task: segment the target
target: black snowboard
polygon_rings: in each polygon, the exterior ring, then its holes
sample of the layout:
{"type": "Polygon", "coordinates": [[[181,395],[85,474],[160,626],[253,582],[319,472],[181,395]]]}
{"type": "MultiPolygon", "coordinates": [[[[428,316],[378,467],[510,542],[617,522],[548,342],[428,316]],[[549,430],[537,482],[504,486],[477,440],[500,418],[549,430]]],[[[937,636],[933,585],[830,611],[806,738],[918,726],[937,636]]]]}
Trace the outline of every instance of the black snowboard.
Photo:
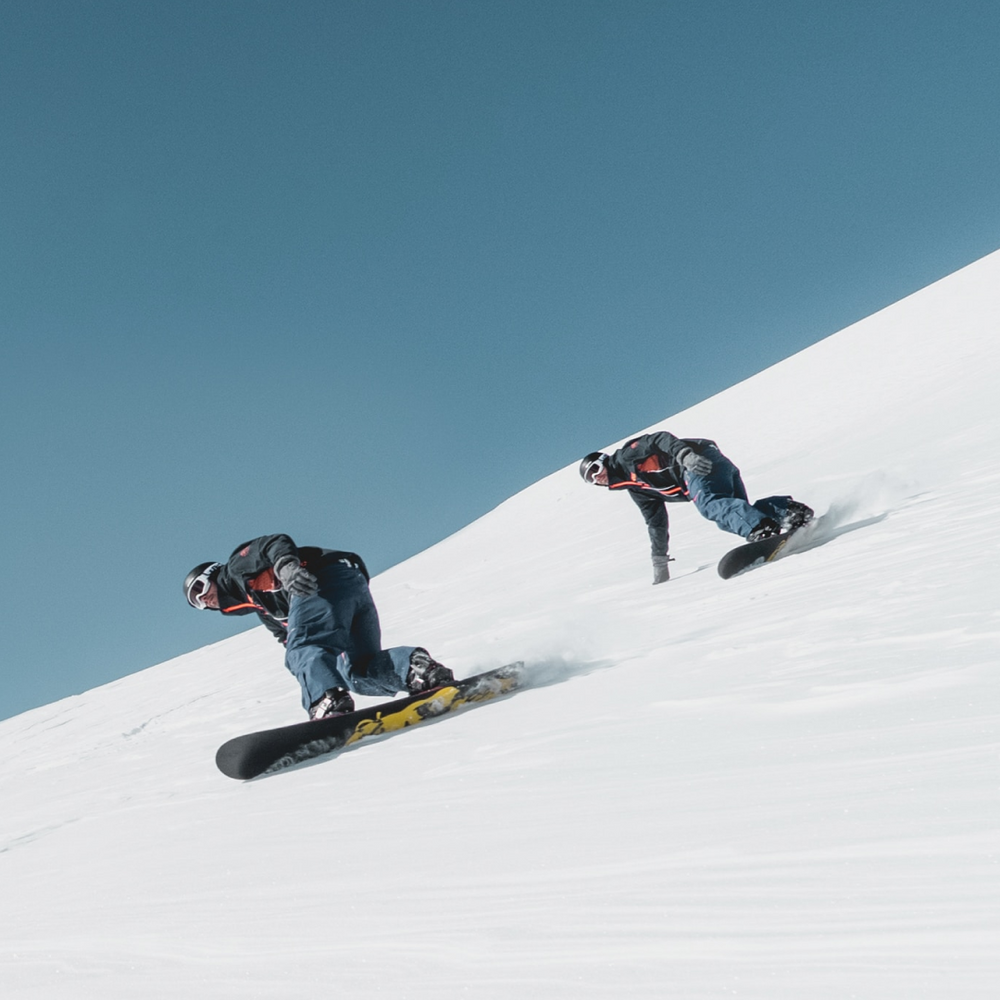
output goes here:
{"type": "Polygon", "coordinates": [[[748,542],[729,551],[723,556],[718,565],[718,572],[723,579],[727,579],[776,559],[780,557],[795,530],[753,542],[748,542]]]}
{"type": "Polygon", "coordinates": [[[216,763],[223,774],[236,779],[249,779],[267,773],[272,773],[310,759],[353,745],[366,738],[390,733],[436,718],[465,706],[490,700],[507,694],[525,685],[523,662],[516,662],[430,691],[362,709],[343,716],[305,722],[236,737],[223,744],[216,753],[216,763]]]}

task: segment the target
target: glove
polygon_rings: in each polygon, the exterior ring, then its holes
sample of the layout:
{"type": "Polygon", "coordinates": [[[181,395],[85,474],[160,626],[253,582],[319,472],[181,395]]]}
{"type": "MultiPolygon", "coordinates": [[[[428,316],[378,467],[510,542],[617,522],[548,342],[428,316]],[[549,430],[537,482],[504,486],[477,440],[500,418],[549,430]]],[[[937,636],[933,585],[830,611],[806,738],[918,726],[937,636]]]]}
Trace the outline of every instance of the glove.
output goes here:
{"type": "Polygon", "coordinates": [[[654,572],[653,583],[655,585],[669,581],[670,577],[669,572],[669,562],[673,560],[665,555],[661,556],[657,555],[652,557],[653,568],[654,572]]]}
{"type": "Polygon", "coordinates": [[[689,447],[685,447],[677,452],[677,458],[685,470],[695,475],[705,476],[712,471],[713,463],[709,459],[704,456],[697,453],[689,447]]]}
{"type": "Polygon", "coordinates": [[[295,556],[286,555],[280,558],[274,566],[274,571],[283,588],[289,595],[301,597],[309,597],[315,595],[318,591],[318,582],[315,576],[306,569],[295,556]]]}

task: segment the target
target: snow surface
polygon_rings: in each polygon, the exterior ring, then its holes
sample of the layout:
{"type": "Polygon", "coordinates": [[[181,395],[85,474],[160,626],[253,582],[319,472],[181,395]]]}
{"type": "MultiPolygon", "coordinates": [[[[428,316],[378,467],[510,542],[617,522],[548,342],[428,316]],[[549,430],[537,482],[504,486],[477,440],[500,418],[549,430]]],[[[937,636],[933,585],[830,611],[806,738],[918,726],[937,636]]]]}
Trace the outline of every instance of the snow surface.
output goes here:
{"type": "Polygon", "coordinates": [[[752,495],[789,491],[824,513],[823,544],[726,583],[714,566],[733,541],[686,506],[671,507],[675,579],[652,588],[645,527],[629,499],[582,485],[573,462],[445,541],[374,580],[387,643],[420,642],[463,675],[523,657],[538,685],[511,698],[279,775],[244,784],[221,777],[213,762],[216,746],[237,733],[301,719],[296,688],[271,637],[260,628],[0,724],[0,996],[7,998],[289,998],[294,997],[493,998],[668,997],[851,998],[996,997],[1000,988],[1000,701],[998,697],[1000,513],[1000,254],[995,254],[660,425],[678,434],[714,437],[742,468],[752,495]]]}

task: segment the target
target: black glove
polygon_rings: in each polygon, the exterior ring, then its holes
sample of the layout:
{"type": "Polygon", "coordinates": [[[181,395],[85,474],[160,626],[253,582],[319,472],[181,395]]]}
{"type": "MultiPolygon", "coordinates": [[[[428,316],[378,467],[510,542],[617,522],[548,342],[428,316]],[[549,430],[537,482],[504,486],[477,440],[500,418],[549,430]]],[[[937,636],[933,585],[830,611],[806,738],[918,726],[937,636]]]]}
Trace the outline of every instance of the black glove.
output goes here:
{"type": "Polygon", "coordinates": [[[677,459],[681,463],[685,470],[694,474],[704,476],[711,472],[713,465],[710,459],[697,453],[689,447],[685,447],[677,452],[677,459]]]}
{"type": "Polygon", "coordinates": [[[652,557],[653,568],[654,572],[653,584],[655,585],[669,581],[670,577],[669,570],[669,562],[673,560],[665,555],[661,556],[657,555],[652,557]]]}
{"type": "Polygon", "coordinates": [[[274,571],[284,590],[293,596],[308,597],[315,595],[318,591],[318,582],[315,576],[302,565],[297,557],[287,555],[280,558],[274,566],[274,571]]]}

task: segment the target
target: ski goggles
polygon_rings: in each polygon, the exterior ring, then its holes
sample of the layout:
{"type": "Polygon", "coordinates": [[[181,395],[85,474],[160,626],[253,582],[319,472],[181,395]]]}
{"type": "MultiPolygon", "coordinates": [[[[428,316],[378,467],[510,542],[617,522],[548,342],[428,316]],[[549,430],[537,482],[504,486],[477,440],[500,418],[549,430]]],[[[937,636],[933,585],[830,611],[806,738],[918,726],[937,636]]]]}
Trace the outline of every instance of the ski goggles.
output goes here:
{"type": "Polygon", "coordinates": [[[594,484],[597,475],[604,468],[604,458],[598,458],[591,462],[585,469],[583,473],[583,480],[589,484],[594,484]]]}
{"type": "Polygon", "coordinates": [[[188,588],[187,595],[188,603],[193,607],[200,610],[204,610],[208,607],[203,601],[212,583],[212,578],[221,567],[221,563],[216,562],[207,567],[201,574],[192,581],[188,588]]]}

